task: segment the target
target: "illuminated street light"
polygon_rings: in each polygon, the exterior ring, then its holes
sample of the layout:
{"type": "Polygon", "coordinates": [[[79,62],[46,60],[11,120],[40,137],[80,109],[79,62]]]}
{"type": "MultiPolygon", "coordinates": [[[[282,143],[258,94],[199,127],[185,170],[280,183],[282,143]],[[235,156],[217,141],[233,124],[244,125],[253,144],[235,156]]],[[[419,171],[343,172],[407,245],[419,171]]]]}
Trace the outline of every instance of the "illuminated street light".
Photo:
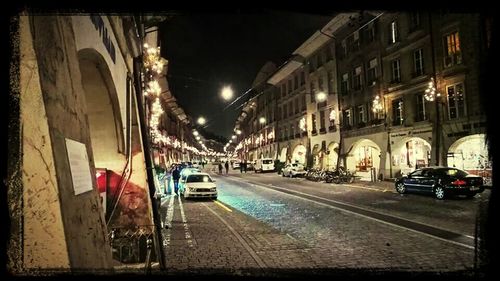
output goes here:
{"type": "Polygon", "coordinates": [[[230,86],[225,86],[222,90],[221,95],[224,100],[228,101],[232,99],[233,95],[233,91],[230,86]]]}
{"type": "Polygon", "coordinates": [[[267,121],[266,120],[264,117],[260,117],[259,119],[259,123],[262,124],[263,124],[267,121]]]}
{"type": "Polygon", "coordinates": [[[199,144],[203,144],[203,143],[200,139],[199,144]]]}
{"type": "Polygon", "coordinates": [[[232,139],[236,139],[236,135],[232,135],[231,139],[232,137],[232,139]]]}
{"type": "Polygon", "coordinates": [[[194,136],[198,136],[200,134],[195,130],[194,129],[193,134],[194,136]]]}
{"type": "Polygon", "coordinates": [[[200,138],[199,136],[198,136],[196,136],[196,140],[198,140],[199,142],[200,138]]]}
{"type": "Polygon", "coordinates": [[[236,134],[239,135],[243,132],[240,130],[236,130],[236,134]]]}
{"type": "Polygon", "coordinates": [[[318,102],[322,102],[326,100],[327,96],[326,93],[322,92],[318,92],[316,95],[316,99],[318,102]]]}
{"type": "Polygon", "coordinates": [[[197,123],[200,125],[204,125],[206,123],[206,119],[204,117],[200,117],[197,119],[197,123]]]}

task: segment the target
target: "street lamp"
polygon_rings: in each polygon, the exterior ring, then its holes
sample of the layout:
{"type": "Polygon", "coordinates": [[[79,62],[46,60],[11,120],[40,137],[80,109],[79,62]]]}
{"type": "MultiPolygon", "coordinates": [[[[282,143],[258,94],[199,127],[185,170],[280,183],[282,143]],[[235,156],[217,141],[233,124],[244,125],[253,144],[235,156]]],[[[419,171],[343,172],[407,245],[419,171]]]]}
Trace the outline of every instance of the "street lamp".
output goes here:
{"type": "Polygon", "coordinates": [[[320,93],[319,91],[316,95],[316,99],[318,102],[322,102],[326,100],[327,98],[327,97],[326,93],[325,93],[321,91],[320,93]]]}
{"type": "Polygon", "coordinates": [[[266,122],[266,118],[262,117],[259,118],[259,123],[262,124],[264,124],[266,122]]]}
{"type": "Polygon", "coordinates": [[[232,135],[231,139],[232,137],[232,139],[236,139],[236,135],[232,135]]]}
{"type": "Polygon", "coordinates": [[[200,117],[197,119],[197,123],[200,125],[204,125],[206,123],[206,119],[204,117],[200,117]]]}
{"type": "Polygon", "coordinates": [[[243,132],[240,130],[236,130],[236,134],[239,135],[243,132]]]}
{"type": "Polygon", "coordinates": [[[198,136],[199,135],[198,131],[194,130],[193,129],[193,134],[194,136],[198,136]]]}
{"type": "Polygon", "coordinates": [[[224,86],[221,93],[222,98],[227,101],[231,100],[233,96],[233,91],[230,86],[224,86]]]}
{"type": "Polygon", "coordinates": [[[200,141],[198,140],[200,140],[200,136],[196,136],[196,140],[200,141]]]}

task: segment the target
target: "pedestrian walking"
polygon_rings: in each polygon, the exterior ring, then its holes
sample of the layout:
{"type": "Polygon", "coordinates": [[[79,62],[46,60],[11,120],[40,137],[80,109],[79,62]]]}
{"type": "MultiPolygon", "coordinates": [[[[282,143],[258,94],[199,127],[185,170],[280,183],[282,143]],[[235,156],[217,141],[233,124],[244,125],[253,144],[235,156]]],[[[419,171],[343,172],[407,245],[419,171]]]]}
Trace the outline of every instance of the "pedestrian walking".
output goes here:
{"type": "Polygon", "coordinates": [[[240,166],[239,164],[240,172],[241,173],[243,173],[243,161],[240,161],[240,166]]]}
{"type": "Polygon", "coordinates": [[[225,163],[226,176],[228,174],[229,164],[227,160],[225,163]]]}
{"type": "Polygon", "coordinates": [[[223,167],[221,163],[218,164],[219,174],[222,174],[223,167]]]}
{"type": "Polygon", "coordinates": [[[178,166],[176,166],[172,173],[172,176],[174,184],[174,192],[177,196],[178,194],[178,185],[180,177],[180,171],[178,166]]]}

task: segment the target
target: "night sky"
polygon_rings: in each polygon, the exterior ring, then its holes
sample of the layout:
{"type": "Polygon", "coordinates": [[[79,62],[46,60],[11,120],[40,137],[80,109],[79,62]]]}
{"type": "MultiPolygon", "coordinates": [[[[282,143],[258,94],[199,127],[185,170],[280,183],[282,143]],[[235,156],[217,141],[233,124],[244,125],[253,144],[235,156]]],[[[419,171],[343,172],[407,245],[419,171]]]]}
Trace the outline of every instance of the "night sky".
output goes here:
{"type": "Polygon", "coordinates": [[[234,100],[250,88],[260,68],[268,61],[272,61],[278,66],[285,62],[302,43],[331,19],[333,14],[302,13],[272,10],[249,12],[199,13],[179,13],[160,25],[162,56],[169,61],[168,76],[169,88],[185,111],[195,120],[200,116],[204,116],[209,122],[206,129],[218,135],[230,137],[233,131],[236,118],[241,110],[239,101],[224,111],[229,102],[224,101],[220,96],[220,91],[223,85],[230,84],[234,91],[234,100]]]}

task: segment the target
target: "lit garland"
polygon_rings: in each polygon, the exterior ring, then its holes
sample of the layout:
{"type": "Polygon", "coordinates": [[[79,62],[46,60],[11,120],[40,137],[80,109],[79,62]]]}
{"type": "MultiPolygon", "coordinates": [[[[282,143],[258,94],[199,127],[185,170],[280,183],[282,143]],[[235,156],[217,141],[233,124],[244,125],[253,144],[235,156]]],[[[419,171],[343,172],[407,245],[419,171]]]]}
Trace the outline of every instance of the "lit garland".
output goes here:
{"type": "Polygon", "coordinates": [[[160,47],[154,48],[152,47],[150,48],[147,43],[145,44],[144,45],[145,49],[144,60],[144,65],[147,70],[158,73],[159,75],[163,70],[164,66],[168,61],[160,57],[160,47]]]}
{"type": "Polygon", "coordinates": [[[302,131],[306,131],[306,121],[305,117],[302,117],[299,122],[299,127],[301,130],[302,131]]]}
{"type": "Polygon", "coordinates": [[[431,102],[435,100],[436,97],[440,97],[440,92],[436,93],[436,90],[434,80],[432,77],[431,80],[428,84],[428,88],[425,90],[425,94],[424,96],[426,100],[431,102]]]}
{"type": "Polygon", "coordinates": [[[382,103],[381,103],[379,95],[377,95],[374,99],[372,105],[372,110],[374,113],[378,113],[382,111],[383,107],[382,108],[382,103]]]}

